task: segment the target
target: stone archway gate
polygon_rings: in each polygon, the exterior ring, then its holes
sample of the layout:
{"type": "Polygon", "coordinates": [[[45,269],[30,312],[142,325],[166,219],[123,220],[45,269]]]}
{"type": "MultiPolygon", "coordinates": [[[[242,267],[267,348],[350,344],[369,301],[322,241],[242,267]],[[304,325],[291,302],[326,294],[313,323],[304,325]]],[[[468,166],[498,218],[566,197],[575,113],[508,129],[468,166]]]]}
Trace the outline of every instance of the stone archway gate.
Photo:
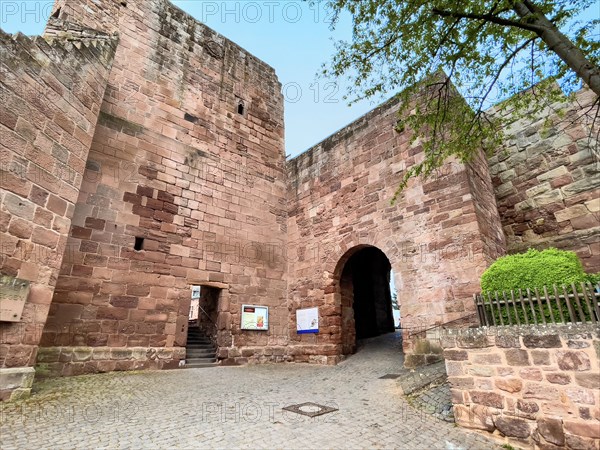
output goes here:
{"type": "MultiPolygon", "coordinates": [[[[409,131],[397,132],[394,128],[397,122],[398,98],[393,98],[288,163],[288,187],[289,211],[288,224],[290,329],[295,330],[294,309],[319,306],[322,325],[319,335],[290,335],[290,345],[298,347],[293,353],[305,355],[305,360],[326,363],[335,363],[343,357],[341,313],[340,274],[350,249],[357,246],[371,245],[381,249],[390,260],[400,301],[403,328],[425,328],[465,317],[473,312],[472,295],[479,291],[479,277],[492,260],[505,252],[505,242],[486,160],[482,153],[469,165],[450,160],[437,175],[426,180],[412,180],[395,204],[391,203],[403,171],[421,157],[422,149],[417,143],[411,145],[409,131]]],[[[405,339],[406,365],[413,365],[425,361],[424,355],[414,355],[414,340],[405,339]]]]}

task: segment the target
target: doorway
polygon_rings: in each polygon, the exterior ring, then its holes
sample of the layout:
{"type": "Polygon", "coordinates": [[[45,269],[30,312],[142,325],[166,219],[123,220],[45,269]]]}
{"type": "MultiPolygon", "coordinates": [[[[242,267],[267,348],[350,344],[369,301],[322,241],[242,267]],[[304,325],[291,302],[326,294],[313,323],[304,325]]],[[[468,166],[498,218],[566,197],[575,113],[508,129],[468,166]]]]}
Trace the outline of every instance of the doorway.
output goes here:
{"type": "Polygon", "coordinates": [[[368,246],[358,249],[351,255],[344,265],[340,278],[340,286],[342,313],[342,328],[343,350],[344,354],[354,353],[356,349],[356,340],[374,337],[395,331],[395,326],[390,285],[391,265],[388,259],[382,251],[375,247],[368,246]]]}
{"type": "Polygon", "coordinates": [[[217,347],[217,324],[219,312],[219,302],[221,289],[209,286],[201,285],[198,298],[192,299],[189,316],[188,331],[188,336],[192,333],[201,335],[209,339],[217,347]]]}

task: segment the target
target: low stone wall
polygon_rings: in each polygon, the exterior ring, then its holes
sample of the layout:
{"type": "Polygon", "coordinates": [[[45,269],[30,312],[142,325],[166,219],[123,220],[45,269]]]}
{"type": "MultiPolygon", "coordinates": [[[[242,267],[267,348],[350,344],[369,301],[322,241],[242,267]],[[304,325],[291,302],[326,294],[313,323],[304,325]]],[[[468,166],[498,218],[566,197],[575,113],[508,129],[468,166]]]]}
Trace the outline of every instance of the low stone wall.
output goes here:
{"type": "Polygon", "coordinates": [[[563,325],[491,327],[445,331],[442,341],[447,372],[451,386],[456,421],[459,425],[492,433],[513,445],[540,448],[600,449],[600,328],[597,324],[563,325]]]}
{"type": "Polygon", "coordinates": [[[443,360],[443,351],[441,339],[447,335],[447,330],[449,329],[454,331],[460,328],[468,328],[479,324],[476,313],[472,314],[468,314],[456,320],[431,327],[416,324],[413,327],[403,328],[402,334],[403,340],[410,340],[412,345],[411,353],[405,353],[405,360],[404,364],[406,368],[410,368],[437,363],[443,360]]]}
{"type": "Polygon", "coordinates": [[[39,349],[36,368],[36,376],[40,377],[53,376],[68,376],[124,370],[159,369],[173,369],[179,367],[180,361],[185,359],[185,348],[179,347],[156,348],[142,347],[69,347],[43,347],[39,349]]]}
{"type": "Polygon", "coordinates": [[[416,334],[412,334],[410,329],[403,332],[403,338],[412,339],[413,343],[412,353],[405,354],[405,360],[404,364],[406,368],[413,368],[442,361],[442,348],[440,344],[438,328],[427,332],[416,334]]]}
{"type": "Polygon", "coordinates": [[[30,393],[34,378],[35,372],[33,367],[19,367],[17,368],[0,368],[0,402],[17,400],[28,397],[30,393]]]}

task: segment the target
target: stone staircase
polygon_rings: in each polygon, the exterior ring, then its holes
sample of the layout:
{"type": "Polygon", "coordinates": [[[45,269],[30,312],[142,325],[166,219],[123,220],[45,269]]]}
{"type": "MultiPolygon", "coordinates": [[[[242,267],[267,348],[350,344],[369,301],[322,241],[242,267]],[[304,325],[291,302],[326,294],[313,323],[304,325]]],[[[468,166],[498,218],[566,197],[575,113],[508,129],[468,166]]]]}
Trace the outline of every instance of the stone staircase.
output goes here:
{"type": "Polygon", "coordinates": [[[208,337],[197,327],[190,327],[188,330],[188,337],[186,347],[186,360],[183,368],[191,368],[214,367],[220,365],[216,359],[216,348],[208,337]]]}

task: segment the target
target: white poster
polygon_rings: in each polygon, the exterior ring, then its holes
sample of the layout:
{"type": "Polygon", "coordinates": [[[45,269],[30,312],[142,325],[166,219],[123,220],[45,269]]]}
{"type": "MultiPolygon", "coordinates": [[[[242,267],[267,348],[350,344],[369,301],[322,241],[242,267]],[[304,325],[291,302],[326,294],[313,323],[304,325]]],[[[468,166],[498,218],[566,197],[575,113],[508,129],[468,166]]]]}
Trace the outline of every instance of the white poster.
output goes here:
{"type": "Polygon", "coordinates": [[[246,330],[268,330],[268,307],[264,306],[248,305],[242,305],[241,324],[241,329],[246,330]]]}
{"type": "Polygon", "coordinates": [[[299,309],[296,310],[297,328],[297,334],[314,333],[318,333],[318,307],[313,307],[315,308],[299,309]]]}
{"type": "Polygon", "coordinates": [[[201,295],[201,286],[197,286],[195,285],[193,286],[192,287],[192,294],[191,298],[194,299],[200,299],[201,295]]]}
{"type": "Polygon", "coordinates": [[[199,316],[199,299],[192,299],[191,302],[189,315],[189,319],[190,321],[197,320],[199,316]]]}

